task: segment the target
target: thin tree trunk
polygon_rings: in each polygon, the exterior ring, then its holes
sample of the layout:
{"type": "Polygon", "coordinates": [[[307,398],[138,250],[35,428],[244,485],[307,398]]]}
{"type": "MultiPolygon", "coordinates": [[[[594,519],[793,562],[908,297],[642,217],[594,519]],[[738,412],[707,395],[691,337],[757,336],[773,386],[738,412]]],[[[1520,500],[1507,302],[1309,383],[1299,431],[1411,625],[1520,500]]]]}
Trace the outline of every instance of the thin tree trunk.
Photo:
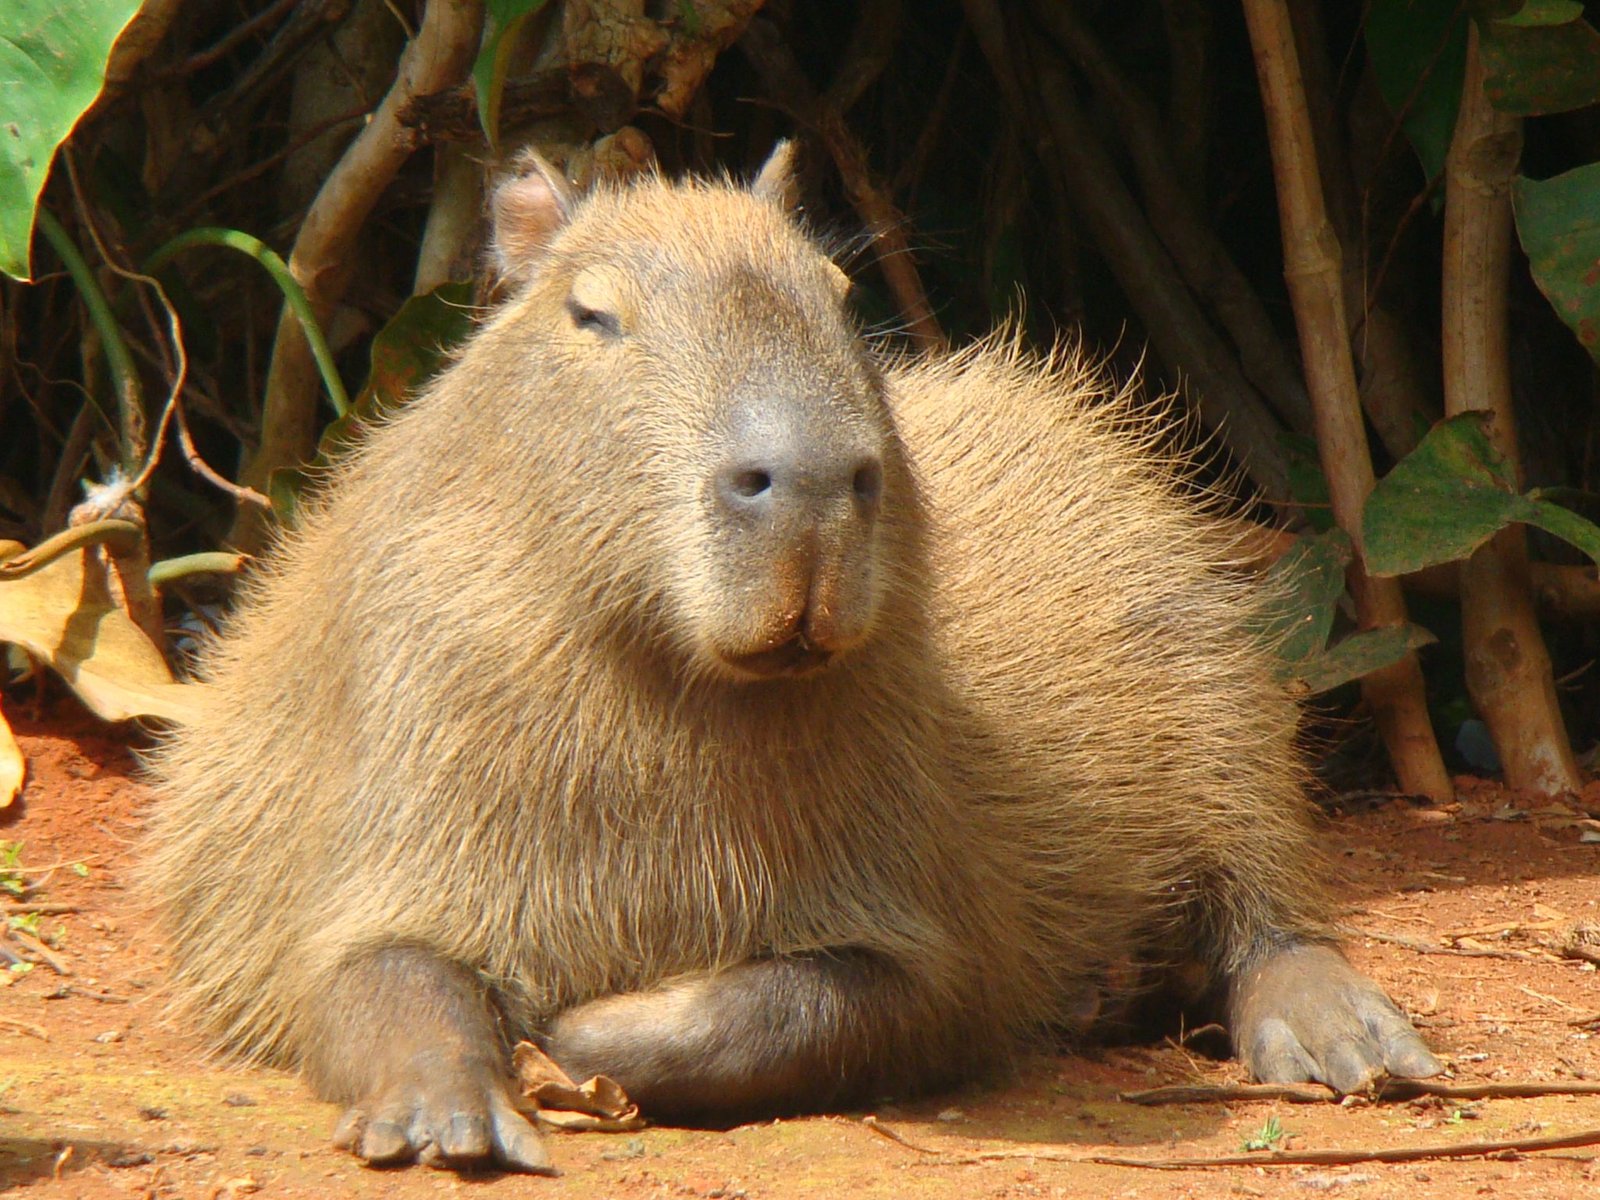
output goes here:
{"type": "MultiPolygon", "coordinates": [[[[1443,263],[1443,352],[1446,413],[1489,412],[1488,433],[1495,450],[1520,477],[1509,378],[1508,289],[1512,217],[1509,188],[1521,151],[1520,120],[1494,110],[1485,95],[1475,24],[1469,36],[1467,69],[1460,108],[1447,160],[1443,263]]],[[[1488,726],[1510,786],[1546,794],[1578,790],[1582,784],[1557,703],[1551,665],[1532,605],[1524,528],[1516,526],[1501,531],[1460,566],[1467,685],[1474,703],[1488,726]]]]}
{"type": "MultiPolygon", "coordinates": [[[[1361,533],[1362,512],[1374,480],[1350,351],[1342,287],[1342,251],[1327,217],[1292,29],[1284,0],[1245,0],[1244,6],[1265,109],[1280,211],[1286,277],[1295,313],[1308,385],[1315,412],[1319,450],[1337,523],[1348,533],[1356,551],[1347,579],[1362,629],[1404,623],[1406,612],[1398,580],[1373,578],[1365,572],[1361,533]]],[[[1402,661],[1362,679],[1363,694],[1375,717],[1403,790],[1441,801],[1454,794],[1428,716],[1417,657],[1409,653],[1402,661]]]]}
{"type": "Polygon", "coordinates": [[[1004,8],[994,0],[963,0],[969,22],[994,75],[1020,123],[1036,133],[1036,149],[1049,176],[1055,178],[1143,322],[1153,346],[1170,369],[1187,373],[1187,393],[1207,430],[1220,431],[1227,445],[1269,503],[1282,507],[1289,499],[1287,460],[1277,437],[1282,428],[1190,293],[1074,97],[1070,73],[1060,57],[1036,42],[1031,55],[1007,32],[1004,8]]]}
{"type": "Polygon", "coordinates": [[[1308,111],[1312,120],[1329,219],[1346,253],[1343,264],[1345,308],[1358,375],[1361,404],[1383,447],[1395,461],[1414,449],[1432,421],[1422,375],[1404,321],[1376,294],[1368,296],[1369,272],[1367,239],[1361,216],[1362,203],[1357,191],[1338,118],[1340,112],[1327,51],[1328,42],[1317,0],[1290,0],[1290,17],[1295,30],[1308,111]]]}

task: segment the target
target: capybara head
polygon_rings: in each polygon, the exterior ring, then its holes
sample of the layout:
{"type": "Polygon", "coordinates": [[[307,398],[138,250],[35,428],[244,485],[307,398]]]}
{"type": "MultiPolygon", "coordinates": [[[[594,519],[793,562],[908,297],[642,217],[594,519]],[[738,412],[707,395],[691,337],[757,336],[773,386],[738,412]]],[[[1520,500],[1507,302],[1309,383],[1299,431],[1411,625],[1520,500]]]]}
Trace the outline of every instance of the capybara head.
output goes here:
{"type": "Polygon", "coordinates": [[[847,278],[800,230],[791,213],[792,178],[788,147],[781,147],[750,189],[653,178],[580,196],[543,160],[526,155],[495,195],[495,251],[510,286],[520,289],[496,324],[512,346],[517,327],[541,331],[537,354],[555,365],[554,394],[540,401],[550,421],[576,422],[591,441],[571,440],[577,477],[593,471],[593,506],[630,496],[628,530],[596,522],[611,537],[651,540],[646,552],[623,556],[657,621],[656,635],[676,646],[694,667],[725,678],[756,679],[809,674],[872,637],[893,573],[893,530],[913,502],[910,479],[877,372],[863,348],[846,309],[847,278]],[[601,475],[626,463],[623,477],[601,475]]]}

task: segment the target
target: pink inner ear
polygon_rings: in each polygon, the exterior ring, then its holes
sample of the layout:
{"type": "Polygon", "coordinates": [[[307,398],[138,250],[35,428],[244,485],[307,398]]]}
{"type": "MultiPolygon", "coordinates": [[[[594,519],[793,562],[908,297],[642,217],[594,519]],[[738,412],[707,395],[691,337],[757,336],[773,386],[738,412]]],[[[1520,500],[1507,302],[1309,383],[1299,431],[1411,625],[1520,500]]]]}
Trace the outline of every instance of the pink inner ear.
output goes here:
{"type": "Polygon", "coordinates": [[[544,248],[567,220],[562,198],[544,175],[536,171],[501,184],[494,194],[494,243],[502,268],[513,272],[544,248]]]}

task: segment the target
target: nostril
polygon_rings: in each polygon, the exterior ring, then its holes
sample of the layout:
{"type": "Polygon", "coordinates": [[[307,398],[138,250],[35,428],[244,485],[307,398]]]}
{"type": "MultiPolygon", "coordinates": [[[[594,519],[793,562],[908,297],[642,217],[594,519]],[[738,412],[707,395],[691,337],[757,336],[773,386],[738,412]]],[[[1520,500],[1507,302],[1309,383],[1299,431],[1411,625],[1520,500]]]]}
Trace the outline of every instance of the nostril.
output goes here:
{"type": "Polygon", "coordinates": [[[738,471],[730,481],[730,487],[734,494],[743,498],[752,499],[760,496],[771,490],[772,478],[768,472],[757,470],[738,471]]]}
{"type": "Polygon", "coordinates": [[[766,510],[772,504],[774,489],[774,478],[771,471],[735,465],[730,465],[719,472],[715,478],[715,492],[718,503],[731,511],[745,514],[766,510]]]}
{"type": "Polygon", "coordinates": [[[852,486],[857,499],[866,504],[875,504],[881,495],[883,480],[882,466],[876,461],[869,461],[859,466],[853,475],[852,486]]]}

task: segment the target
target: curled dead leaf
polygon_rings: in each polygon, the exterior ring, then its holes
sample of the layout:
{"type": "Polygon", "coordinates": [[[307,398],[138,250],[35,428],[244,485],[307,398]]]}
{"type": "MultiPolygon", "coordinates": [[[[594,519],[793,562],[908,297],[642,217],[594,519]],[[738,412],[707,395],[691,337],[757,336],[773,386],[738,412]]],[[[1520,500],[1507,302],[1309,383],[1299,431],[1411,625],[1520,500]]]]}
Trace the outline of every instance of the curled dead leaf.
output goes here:
{"type": "Polygon", "coordinates": [[[108,721],[150,716],[180,722],[191,718],[199,693],[198,685],[177,683],[172,677],[161,651],[118,603],[102,561],[92,556],[88,545],[76,545],[39,565],[39,549],[12,557],[0,575],[0,642],[16,644],[58,672],[92,711],[108,721]]]}
{"type": "Polygon", "coordinates": [[[644,1127],[645,1121],[620,1085],[607,1076],[595,1076],[579,1086],[533,1043],[523,1041],[513,1048],[513,1066],[522,1095],[530,1104],[533,1115],[544,1124],[572,1132],[634,1132],[644,1127]]]}
{"type": "Polygon", "coordinates": [[[9,725],[0,712],[0,808],[6,808],[20,792],[25,781],[26,769],[25,761],[9,725]]]}

